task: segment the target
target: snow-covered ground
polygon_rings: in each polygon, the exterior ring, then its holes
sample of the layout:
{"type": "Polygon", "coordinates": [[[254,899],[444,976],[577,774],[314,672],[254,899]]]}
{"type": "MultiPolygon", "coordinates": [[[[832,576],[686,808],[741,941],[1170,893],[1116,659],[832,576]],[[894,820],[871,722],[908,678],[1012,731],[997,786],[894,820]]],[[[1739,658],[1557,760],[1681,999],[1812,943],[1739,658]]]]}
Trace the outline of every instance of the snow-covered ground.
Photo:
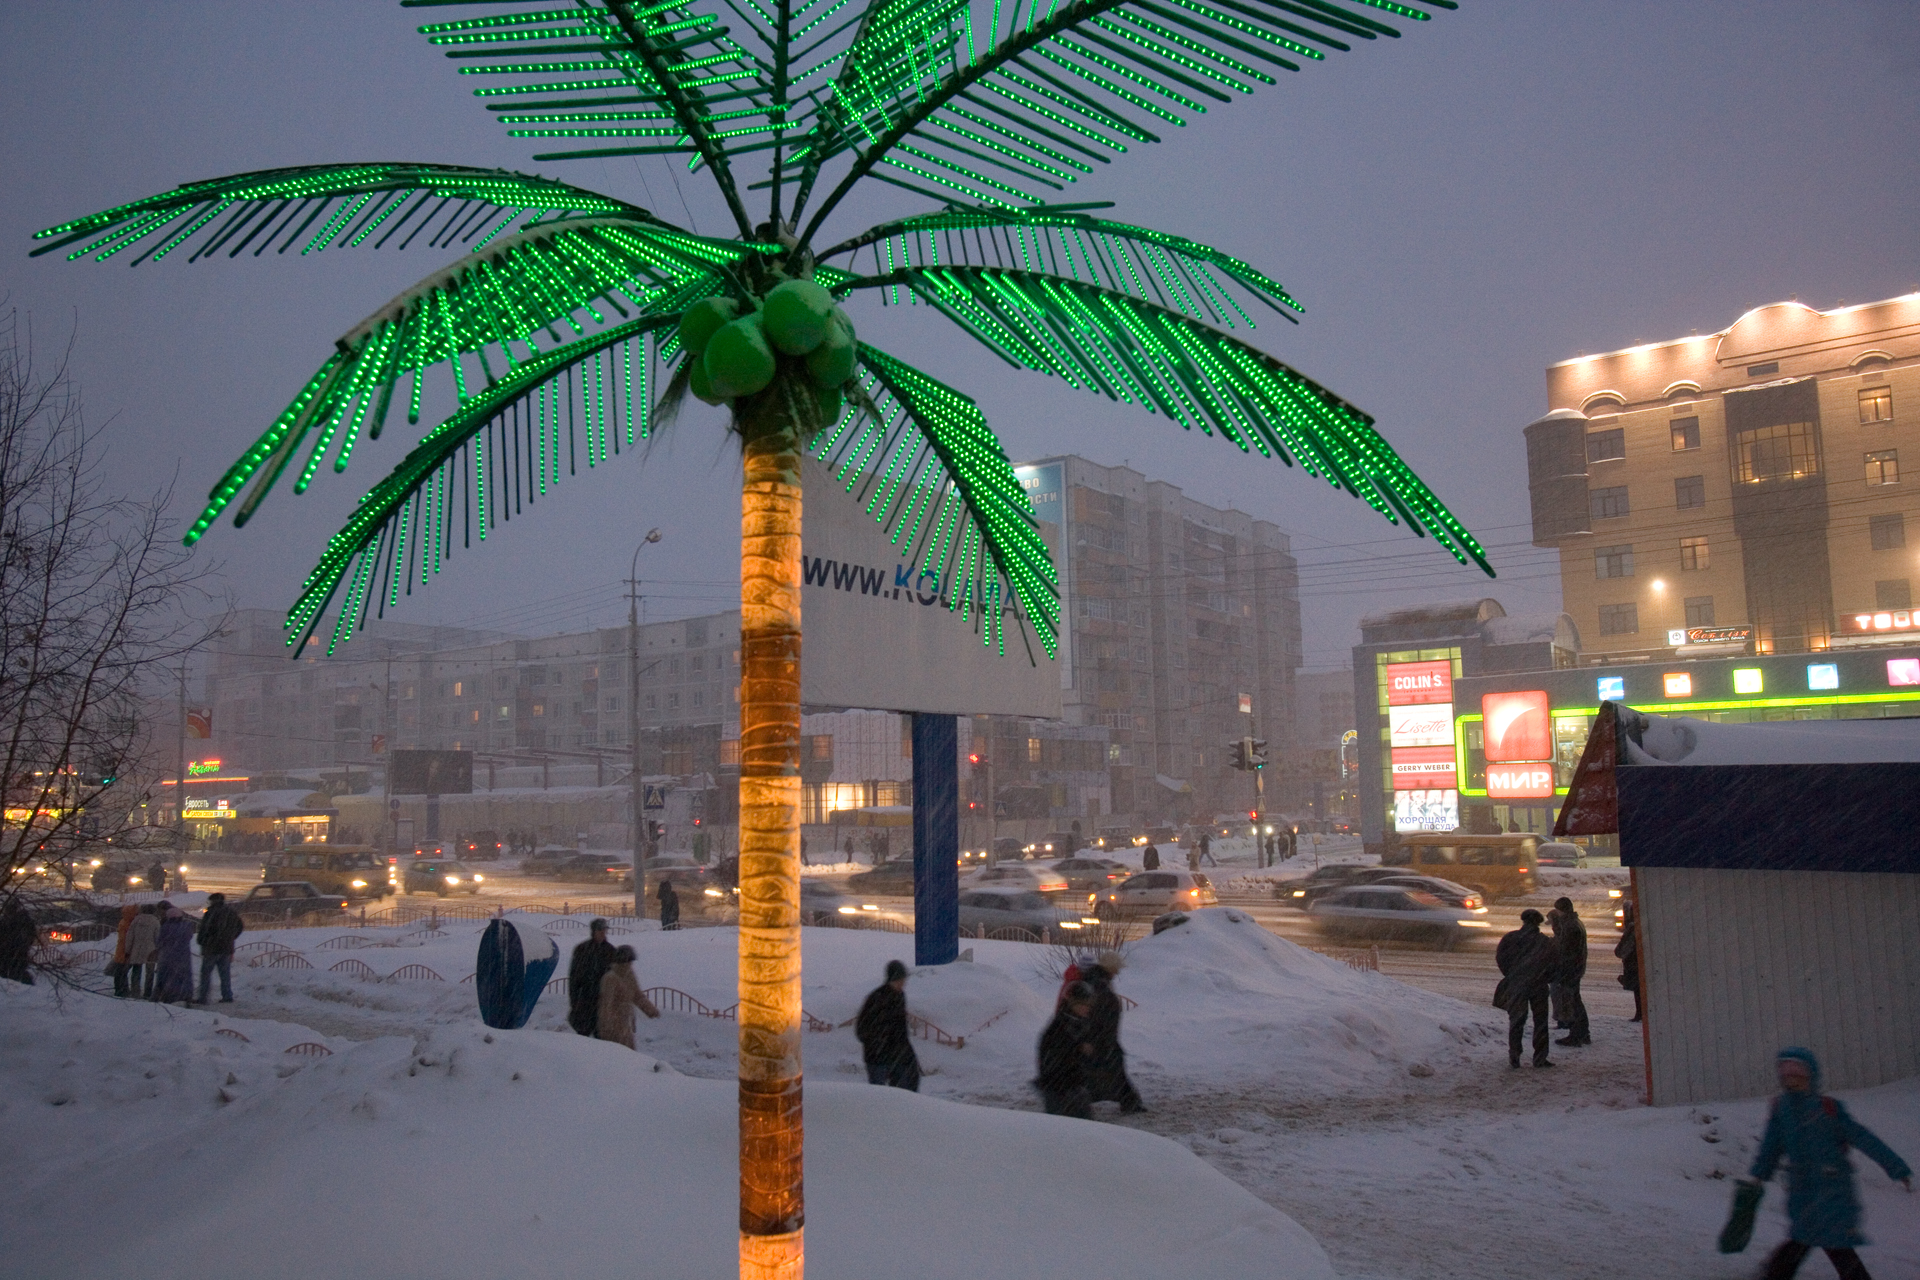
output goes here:
{"type": "MultiPolygon", "coordinates": [[[[1749,1274],[1755,1257],[1719,1258],[1712,1239],[1759,1130],[1762,1101],[1656,1111],[1639,1105],[1639,1030],[1614,1016],[1596,1021],[1594,1049],[1556,1051],[1556,1071],[1507,1071],[1501,1015],[1320,956],[1272,935],[1228,906],[1128,946],[1125,1040],[1149,1113],[1090,1125],[1042,1116],[1030,1087],[1034,1042],[1052,1007],[1060,953],[1019,943],[969,942],[971,961],[914,973],[909,1007],[965,1045],[917,1042],[927,1076],[919,1099],[865,1086],[849,1019],[890,958],[911,959],[910,937],[848,930],[805,930],[805,1009],[835,1030],[807,1034],[810,1247],[817,1275],[1053,1275],[1066,1266],[1114,1276],[1572,1277],[1727,1278],[1749,1274]]],[[[564,997],[547,995],[525,1032],[485,1033],[470,986],[479,922],[442,920],[438,931],[417,927],[252,931],[242,943],[274,941],[280,961],[236,971],[237,1005],[188,1011],[0,983],[0,1130],[36,1154],[16,1195],[0,1206],[1,1256],[34,1259],[36,1276],[558,1274],[649,1259],[648,1276],[725,1275],[732,1227],[734,1024],[684,1011],[640,1023],[640,1054],[562,1034],[564,997]],[[101,1213],[124,1180],[139,1211],[101,1213]],[[305,1041],[334,1051],[326,1058],[284,1052],[305,1041]]],[[[717,1010],[733,1003],[734,932],[721,928],[662,933],[650,922],[618,921],[644,986],[670,986],[717,1010]]],[[[1920,1275],[1920,1206],[1868,1167],[1862,1174],[1876,1275],[1920,1275]]],[[[1909,1157],[1920,1154],[1920,1080],[1847,1096],[1861,1119],[1909,1157]]],[[[585,935],[579,916],[544,919],[565,951],[585,935]]],[[[1756,1250],[1784,1229],[1764,1216],[1756,1250]]]]}

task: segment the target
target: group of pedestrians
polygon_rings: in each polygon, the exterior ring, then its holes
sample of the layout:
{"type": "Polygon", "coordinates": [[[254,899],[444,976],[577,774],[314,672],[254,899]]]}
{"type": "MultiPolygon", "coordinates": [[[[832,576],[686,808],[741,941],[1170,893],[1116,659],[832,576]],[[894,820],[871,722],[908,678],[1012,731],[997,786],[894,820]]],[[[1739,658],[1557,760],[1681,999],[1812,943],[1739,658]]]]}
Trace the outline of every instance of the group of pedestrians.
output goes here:
{"type": "Polygon", "coordinates": [[[1580,989],[1587,968],[1587,933],[1569,897],[1560,897],[1547,917],[1532,908],[1522,912],[1520,927],[1502,937],[1496,952],[1496,963],[1502,975],[1492,1003],[1509,1014],[1509,1064],[1519,1069],[1528,1019],[1532,1020],[1532,1064],[1537,1068],[1551,1068],[1549,1016],[1568,1034],[1555,1042],[1568,1048],[1591,1045],[1589,1020],[1580,989]],[[1542,933],[1542,924],[1551,921],[1553,934],[1542,933]]]}
{"type": "Polygon", "coordinates": [[[650,1018],[659,1018],[659,1011],[644,994],[632,966],[637,954],[631,946],[611,944],[607,938],[609,923],[602,917],[590,922],[588,939],[577,945],[570,958],[568,978],[569,1024],[581,1036],[605,1040],[636,1050],[636,1009],[650,1018]]]}

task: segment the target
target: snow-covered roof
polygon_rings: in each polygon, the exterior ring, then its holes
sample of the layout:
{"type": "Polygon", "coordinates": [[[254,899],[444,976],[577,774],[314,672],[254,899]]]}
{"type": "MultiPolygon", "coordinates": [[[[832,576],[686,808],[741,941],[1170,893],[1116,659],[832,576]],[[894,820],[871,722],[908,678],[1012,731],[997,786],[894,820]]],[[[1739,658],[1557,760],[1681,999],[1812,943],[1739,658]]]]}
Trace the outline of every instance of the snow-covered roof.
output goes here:
{"type": "Polygon", "coordinates": [[[1577,634],[1570,616],[1562,612],[1549,614],[1507,615],[1490,618],[1481,624],[1482,634],[1489,645],[1505,645],[1532,643],[1557,643],[1565,647],[1577,647],[1577,634]]]}
{"type": "Polygon", "coordinates": [[[1361,618],[1361,627],[1398,626],[1420,623],[1453,622],[1472,625],[1505,616],[1505,611],[1498,601],[1491,598],[1475,598],[1407,607],[1361,618]]]}
{"type": "Polygon", "coordinates": [[[1637,726],[1622,715],[1624,747],[1622,763],[1637,765],[1691,765],[1695,766],[1902,763],[1920,763],[1920,719],[1878,719],[1772,722],[1732,724],[1640,713],[1637,726]]]}

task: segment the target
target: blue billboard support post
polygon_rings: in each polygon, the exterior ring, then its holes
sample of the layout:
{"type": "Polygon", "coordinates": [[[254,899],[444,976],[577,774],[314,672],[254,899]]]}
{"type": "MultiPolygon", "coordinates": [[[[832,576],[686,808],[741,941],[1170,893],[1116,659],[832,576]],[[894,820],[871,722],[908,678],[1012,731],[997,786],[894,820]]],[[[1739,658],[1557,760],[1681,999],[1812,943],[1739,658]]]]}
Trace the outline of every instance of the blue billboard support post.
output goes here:
{"type": "Polygon", "coordinates": [[[953,715],[912,714],[915,964],[934,965],[954,962],[958,957],[958,859],[959,855],[957,721],[953,715]]]}

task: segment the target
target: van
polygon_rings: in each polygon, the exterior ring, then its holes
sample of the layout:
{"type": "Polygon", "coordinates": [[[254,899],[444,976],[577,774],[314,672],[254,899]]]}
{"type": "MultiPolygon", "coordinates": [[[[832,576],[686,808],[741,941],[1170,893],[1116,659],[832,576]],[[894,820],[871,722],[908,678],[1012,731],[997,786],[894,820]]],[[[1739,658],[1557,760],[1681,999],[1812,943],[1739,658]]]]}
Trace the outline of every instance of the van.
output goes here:
{"type": "Polygon", "coordinates": [[[271,852],[264,858],[262,882],[307,881],[321,893],[353,899],[378,899],[393,891],[384,854],[370,846],[308,844],[271,852]]]}
{"type": "Polygon", "coordinates": [[[1532,834],[1476,835],[1460,832],[1418,832],[1400,834],[1398,847],[1382,858],[1383,865],[1403,866],[1412,874],[1435,876],[1470,888],[1486,902],[1527,895],[1536,888],[1540,837],[1532,834]]]}

